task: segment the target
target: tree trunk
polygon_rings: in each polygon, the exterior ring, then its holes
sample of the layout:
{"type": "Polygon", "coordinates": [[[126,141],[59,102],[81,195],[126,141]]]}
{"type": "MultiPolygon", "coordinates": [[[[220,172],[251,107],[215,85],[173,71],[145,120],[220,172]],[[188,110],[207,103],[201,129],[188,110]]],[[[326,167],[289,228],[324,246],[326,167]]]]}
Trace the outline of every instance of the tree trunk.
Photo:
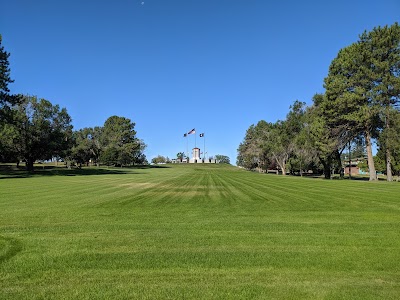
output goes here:
{"type": "Polygon", "coordinates": [[[331,179],[331,168],[330,163],[322,163],[324,168],[324,175],[325,179],[331,179]]]}
{"type": "Polygon", "coordinates": [[[370,181],[374,181],[377,180],[376,169],[375,169],[372,151],[371,134],[367,131],[365,134],[366,147],[368,160],[369,175],[369,179],[370,181]]]}
{"type": "Polygon", "coordinates": [[[391,155],[390,150],[387,146],[386,151],[386,164],[387,176],[387,180],[388,182],[392,182],[393,180],[391,165],[391,155]]]}
{"type": "MultiPolygon", "coordinates": [[[[391,165],[391,154],[389,144],[389,139],[387,135],[386,138],[386,166],[387,180],[388,182],[392,182],[393,181],[391,165]]],[[[386,126],[387,134],[389,134],[390,127],[389,122],[389,114],[387,111],[386,116],[386,126]]]]}
{"type": "Polygon", "coordinates": [[[352,173],[351,164],[351,144],[349,141],[349,147],[348,145],[349,153],[349,179],[351,180],[352,173]]]}
{"type": "Polygon", "coordinates": [[[26,168],[28,172],[33,173],[34,171],[34,167],[33,165],[34,161],[33,159],[29,157],[30,158],[26,159],[26,168]]]}
{"type": "Polygon", "coordinates": [[[334,158],[336,162],[335,172],[338,174],[342,173],[341,172],[342,164],[341,156],[339,155],[341,155],[339,151],[337,149],[334,153],[334,158]]]}
{"type": "Polygon", "coordinates": [[[301,158],[300,160],[300,176],[302,177],[303,176],[302,163],[301,158]]]}
{"type": "Polygon", "coordinates": [[[323,166],[323,171],[325,180],[326,179],[330,179],[331,177],[331,159],[329,156],[326,160],[322,158],[318,155],[318,157],[320,161],[323,166]]]}
{"type": "Polygon", "coordinates": [[[281,169],[282,171],[282,175],[286,175],[286,165],[285,161],[280,162],[280,161],[276,159],[276,161],[278,165],[281,169]]]}
{"type": "Polygon", "coordinates": [[[282,171],[282,175],[286,175],[286,162],[288,158],[287,156],[283,157],[284,158],[280,157],[282,159],[279,159],[277,155],[273,154],[273,156],[276,162],[281,169],[282,171]]]}
{"type": "Polygon", "coordinates": [[[286,169],[284,164],[283,166],[281,166],[282,171],[282,175],[286,175],[286,169]]]}

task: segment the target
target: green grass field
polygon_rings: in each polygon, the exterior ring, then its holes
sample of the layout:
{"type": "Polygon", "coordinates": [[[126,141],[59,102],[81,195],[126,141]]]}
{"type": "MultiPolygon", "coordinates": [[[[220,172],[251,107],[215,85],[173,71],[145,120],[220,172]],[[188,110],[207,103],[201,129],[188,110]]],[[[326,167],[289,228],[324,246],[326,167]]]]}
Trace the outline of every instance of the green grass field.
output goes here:
{"type": "Polygon", "coordinates": [[[400,299],[400,184],[396,183],[313,179],[251,173],[234,167],[214,165],[177,165],[164,168],[120,169],[48,170],[29,177],[23,172],[0,173],[0,299],[7,299],[293,299],[400,299]]]}

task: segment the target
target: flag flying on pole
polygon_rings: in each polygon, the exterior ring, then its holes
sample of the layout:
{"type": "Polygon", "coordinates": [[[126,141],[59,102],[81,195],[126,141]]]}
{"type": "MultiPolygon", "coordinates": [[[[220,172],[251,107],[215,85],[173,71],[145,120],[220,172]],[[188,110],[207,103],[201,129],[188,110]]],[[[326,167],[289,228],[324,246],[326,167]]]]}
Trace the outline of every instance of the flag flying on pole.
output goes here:
{"type": "Polygon", "coordinates": [[[191,135],[189,134],[195,134],[195,132],[196,134],[195,129],[190,130],[187,134],[191,135]]]}
{"type": "Polygon", "coordinates": [[[185,132],[184,137],[187,137],[187,133],[186,134],[185,132]]]}
{"type": "Polygon", "coordinates": [[[204,137],[204,133],[202,133],[201,132],[200,137],[204,137]]]}

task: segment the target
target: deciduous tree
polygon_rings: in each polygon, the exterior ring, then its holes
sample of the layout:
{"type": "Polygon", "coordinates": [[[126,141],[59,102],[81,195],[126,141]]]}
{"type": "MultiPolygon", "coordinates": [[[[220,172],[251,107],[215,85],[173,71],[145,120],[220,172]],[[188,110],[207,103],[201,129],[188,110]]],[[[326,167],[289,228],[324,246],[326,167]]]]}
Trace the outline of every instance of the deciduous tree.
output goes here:
{"type": "Polygon", "coordinates": [[[13,122],[6,125],[8,134],[5,139],[3,135],[3,140],[6,140],[10,152],[14,153],[25,160],[28,171],[32,172],[34,160],[46,160],[58,155],[70,146],[69,140],[70,140],[72,133],[71,119],[65,108],[60,109],[59,105],[52,105],[50,101],[43,99],[39,99],[35,96],[21,96],[22,102],[12,107],[13,122]]]}
{"type": "Polygon", "coordinates": [[[151,162],[154,164],[163,164],[167,162],[167,158],[161,155],[157,155],[159,156],[152,158],[151,162]]]}
{"type": "Polygon", "coordinates": [[[177,159],[178,159],[182,162],[183,159],[185,155],[183,152],[178,152],[177,155],[177,159]]]}
{"type": "Polygon", "coordinates": [[[226,164],[230,164],[230,158],[228,156],[217,154],[219,155],[215,155],[215,159],[220,163],[226,164]]]}

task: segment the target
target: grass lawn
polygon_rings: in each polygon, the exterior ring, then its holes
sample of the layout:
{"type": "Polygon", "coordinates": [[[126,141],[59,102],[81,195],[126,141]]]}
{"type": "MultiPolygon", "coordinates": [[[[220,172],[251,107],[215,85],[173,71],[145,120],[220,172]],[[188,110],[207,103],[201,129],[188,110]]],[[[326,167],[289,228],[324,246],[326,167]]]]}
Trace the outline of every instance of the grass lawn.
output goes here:
{"type": "Polygon", "coordinates": [[[126,299],[130,298],[149,299],[400,299],[400,184],[396,183],[313,179],[252,173],[233,167],[214,165],[174,165],[163,168],[125,169],[44,170],[28,178],[24,172],[15,173],[2,170],[0,174],[0,299],[126,299]]]}

